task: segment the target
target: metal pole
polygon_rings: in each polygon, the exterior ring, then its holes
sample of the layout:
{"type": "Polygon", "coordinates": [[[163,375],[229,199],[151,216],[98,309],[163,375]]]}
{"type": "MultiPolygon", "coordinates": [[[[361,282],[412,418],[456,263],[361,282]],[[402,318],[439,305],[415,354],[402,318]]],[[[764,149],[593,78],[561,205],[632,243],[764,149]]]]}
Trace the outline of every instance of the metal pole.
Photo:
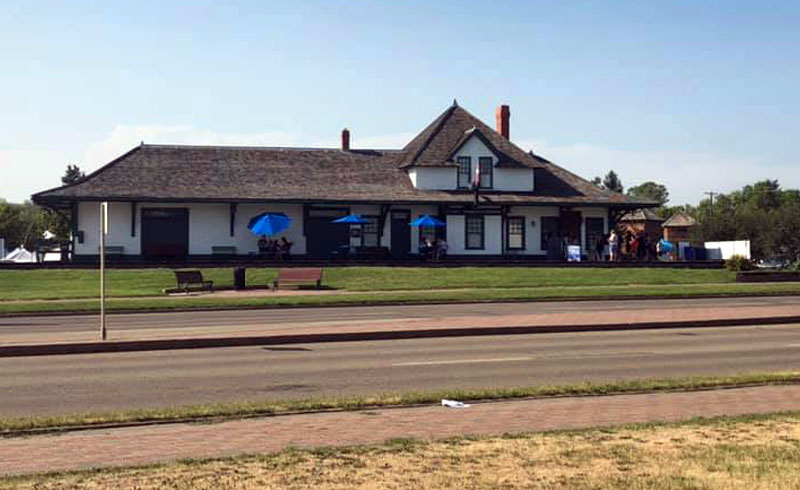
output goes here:
{"type": "Polygon", "coordinates": [[[105,342],[107,335],[106,329],[105,306],[105,297],[106,293],[105,282],[105,242],[107,230],[107,221],[108,203],[103,201],[100,206],[100,329],[101,339],[105,342]]]}

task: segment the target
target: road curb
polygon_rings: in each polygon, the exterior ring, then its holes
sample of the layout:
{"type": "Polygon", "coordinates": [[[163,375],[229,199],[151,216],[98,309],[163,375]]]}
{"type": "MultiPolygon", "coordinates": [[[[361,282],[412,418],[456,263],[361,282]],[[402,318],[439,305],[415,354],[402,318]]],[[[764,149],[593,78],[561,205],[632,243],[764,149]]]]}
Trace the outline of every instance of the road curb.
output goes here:
{"type": "MultiPolygon", "coordinates": [[[[452,304],[513,303],[550,302],[632,301],[657,300],[729,299],[734,298],[794,297],[800,296],[799,292],[775,292],[757,293],[750,292],[742,294],[732,293],[634,296],[577,296],[480,300],[472,299],[458,300],[417,300],[373,301],[296,304],[278,304],[186,307],[166,308],[114,308],[106,310],[107,315],[173,313],[186,313],[212,311],[299,309],[340,308],[363,307],[404,306],[443,305],[452,304]]],[[[94,310],[67,310],[16,312],[0,312],[0,318],[82,316],[95,316],[99,314],[99,306],[94,310]]]]}
{"type": "Polygon", "coordinates": [[[430,329],[417,329],[394,331],[348,332],[332,332],[301,334],[169,339],[162,339],[129,341],[18,345],[0,346],[0,358],[41,356],[171,350],[297,344],[434,338],[503,335],[632,330],[729,327],[753,325],[771,325],[800,323],[800,315],[788,316],[701,320],[693,321],[637,322],[614,324],[587,324],[532,326],[486,327],[465,327],[430,329]]]}

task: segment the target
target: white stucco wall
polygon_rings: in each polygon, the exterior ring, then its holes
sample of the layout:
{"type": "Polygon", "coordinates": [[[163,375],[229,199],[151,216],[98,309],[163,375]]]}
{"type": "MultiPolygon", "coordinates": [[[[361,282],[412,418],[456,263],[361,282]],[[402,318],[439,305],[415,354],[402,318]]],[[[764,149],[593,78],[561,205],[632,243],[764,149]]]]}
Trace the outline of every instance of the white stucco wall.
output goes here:
{"type": "Polygon", "coordinates": [[[456,189],[457,168],[453,167],[418,167],[408,171],[408,173],[413,185],[419,189],[426,189],[430,190],[441,189],[456,189]]]}
{"type": "Polygon", "coordinates": [[[507,168],[494,168],[494,190],[530,192],[534,190],[534,173],[533,169],[507,168]]]}
{"type": "MultiPolygon", "coordinates": [[[[291,253],[304,254],[306,249],[305,238],[302,234],[302,205],[280,204],[271,205],[251,204],[238,204],[234,228],[234,237],[229,234],[230,206],[226,204],[138,203],[136,213],[136,236],[131,237],[131,221],[130,202],[110,202],[109,207],[109,232],[106,239],[107,246],[123,246],[125,255],[139,255],[141,251],[141,209],[146,208],[187,208],[189,212],[189,254],[194,255],[210,255],[212,246],[235,246],[239,255],[258,251],[257,238],[246,228],[250,218],[264,212],[283,212],[292,219],[291,227],[279,235],[294,243],[291,253]]],[[[75,243],[75,253],[79,255],[97,255],[99,248],[99,202],[83,202],[78,205],[78,229],[84,232],[84,243],[75,243]]]]}
{"type": "MultiPolygon", "coordinates": [[[[177,207],[189,209],[189,253],[193,255],[209,255],[213,246],[236,246],[238,254],[257,253],[257,238],[246,228],[250,218],[264,212],[283,212],[292,218],[292,226],[278,236],[286,236],[294,245],[292,252],[298,254],[306,254],[306,241],[302,233],[302,204],[238,204],[233,236],[229,236],[229,204],[189,204],[137,203],[136,236],[131,237],[130,218],[130,202],[110,202],[109,207],[109,233],[106,240],[107,246],[123,246],[125,255],[139,255],[141,235],[141,209],[152,207],[177,207]]],[[[446,217],[447,227],[446,233],[450,254],[483,255],[501,254],[501,238],[505,232],[501,224],[500,216],[488,215],[484,217],[484,250],[467,250],[465,246],[464,215],[450,215],[446,217]]],[[[559,217],[558,207],[534,207],[514,206],[509,209],[508,216],[523,216],[525,221],[525,250],[509,251],[518,254],[543,254],[547,252],[541,248],[541,217],[546,216],[559,217]]],[[[75,243],[75,253],[79,255],[97,255],[99,246],[99,202],[85,202],[78,205],[78,229],[84,232],[84,243],[75,243]]],[[[590,217],[603,218],[604,232],[608,233],[608,213],[605,207],[580,207],[573,210],[581,212],[581,245],[585,244],[585,218],[590,217]]],[[[437,215],[438,205],[415,205],[392,205],[389,210],[409,210],[412,220],[424,214],[437,215]]],[[[380,216],[380,205],[350,205],[351,213],[369,216],[380,216]]],[[[391,212],[387,214],[380,245],[391,248],[391,212]]],[[[410,240],[412,254],[418,252],[419,239],[418,228],[410,227],[410,240]]]]}
{"type": "Polygon", "coordinates": [[[541,218],[545,216],[552,217],[558,217],[560,210],[556,207],[530,207],[516,206],[509,209],[508,216],[520,216],[525,218],[525,249],[510,251],[508,253],[525,255],[534,254],[544,254],[547,252],[541,248],[541,233],[542,227],[541,222],[541,218]]]}
{"type": "Polygon", "coordinates": [[[484,247],[482,250],[466,249],[465,244],[465,215],[449,215],[447,218],[447,240],[449,248],[449,254],[468,255],[497,255],[501,253],[501,217],[498,215],[488,215],[484,216],[484,247]]]}
{"type": "Polygon", "coordinates": [[[534,190],[534,169],[502,168],[495,167],[498,161],[497,157],[483,142],[480,138],[473,136],[458,151],[454,156],[454,161],[457,161],[458,157],[467,156],[471,158],[472,167],[472,171],[471,175],[474,175],[474,169],[481,157],[492,157],[493,175],[492,189],[504,191],[521,191],[528,192],[534,190]]]}

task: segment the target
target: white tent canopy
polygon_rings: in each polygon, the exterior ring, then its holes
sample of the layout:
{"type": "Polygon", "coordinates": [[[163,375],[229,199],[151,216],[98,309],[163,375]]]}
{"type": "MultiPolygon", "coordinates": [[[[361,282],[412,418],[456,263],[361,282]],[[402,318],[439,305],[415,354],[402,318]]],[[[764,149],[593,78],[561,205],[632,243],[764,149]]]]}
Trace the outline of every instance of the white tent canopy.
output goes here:
{"type": "Polygon", "coordinates": [[[23,246],[19,246],[14,250],[7,255],[2,261],[4,262],[25,263],[31,263],[36,262],[35,254],[26,250],[23,246]]]}

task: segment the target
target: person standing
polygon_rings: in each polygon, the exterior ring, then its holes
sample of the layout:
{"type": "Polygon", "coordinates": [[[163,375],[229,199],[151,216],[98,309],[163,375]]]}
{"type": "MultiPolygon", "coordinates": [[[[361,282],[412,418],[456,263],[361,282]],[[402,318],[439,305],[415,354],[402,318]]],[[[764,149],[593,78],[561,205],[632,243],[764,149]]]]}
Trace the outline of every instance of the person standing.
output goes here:
{"type": "Polygon", "coordinates": [[[598,234],[594,245],[595,251],[594,249],[594,260],[600,262],[604,260],[603,254],[606,243],[606,239],[603,234],[598,234]]]}
{"type": "Polygon", "coordinates": [[[614,262],[618,261],[619,249],[619,238],[615,230],[612,229],[609,236],[608,241],[610,256],[610,261],[614,262]]]}

